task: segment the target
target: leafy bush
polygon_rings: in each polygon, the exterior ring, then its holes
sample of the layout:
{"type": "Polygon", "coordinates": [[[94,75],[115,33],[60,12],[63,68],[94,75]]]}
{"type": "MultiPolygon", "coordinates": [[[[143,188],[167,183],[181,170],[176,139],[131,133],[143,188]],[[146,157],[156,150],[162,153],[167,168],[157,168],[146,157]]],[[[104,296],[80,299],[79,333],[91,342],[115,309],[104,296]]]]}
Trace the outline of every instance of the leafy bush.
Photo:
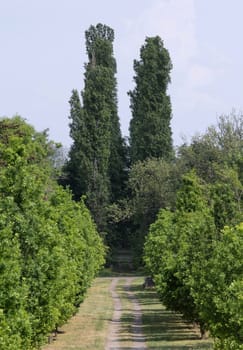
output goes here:
{"type": "Polygon", "coordinates": [[[104,246],[84,202],[77,203],[72,200],[71,193],[57,185],[51,163],[51,155],[55,145],[48,141],[46,133],[36,133],[34,129],[19,117],[11,119],[4,118],[0,122],[0,262],[0,347],[4,349],[17,350],[25,350],[37,348],[46,338],[47,334],[67,320],[75,311],[77,307],[83,299],[86,291],[99,268],[104,262],[104,246]]]}
{"type": "Polygon", "coordinates": [[[168,308],[180,312],[189,320],[198,322],[201,326],[202,336],[206,329],[217,339],[215,349],[241,349],[243,338],[243,270],[242,266],[243,258],[243,223],[231,227],[227,226],[222,230],[218,232],[213,213],[207,201],[207,188],[201,184],[195,173],[192,172],[184,177],[181,189],[177,195],[176,211],[161,210],[155,223],[150,226],[150,231],[145,244],[145,254],[144,258],[148,271],[154,278],[157,290],[162,301],[168,308]]]}

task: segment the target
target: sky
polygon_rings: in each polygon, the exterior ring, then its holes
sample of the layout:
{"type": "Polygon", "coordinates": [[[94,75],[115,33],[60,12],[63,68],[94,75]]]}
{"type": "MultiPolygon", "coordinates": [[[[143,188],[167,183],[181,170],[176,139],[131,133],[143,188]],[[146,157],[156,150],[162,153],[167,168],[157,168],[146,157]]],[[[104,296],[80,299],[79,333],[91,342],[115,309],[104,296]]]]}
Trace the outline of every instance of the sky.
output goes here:
{"type": "Polygon", "coordinates": [[[134,74],[133,65],[134,59],[139,59],[140,49],[147,37],[159,35],[169,52],[173,65],[168,93],[171,98],[173,115],[171,123],[174,145],[179,145],[185,140],[190,141],[191,137],[199,133],[204,133],[207,127],[216,124],[219,116],[230,114],[233,109],[239,112],[243,111],[243,44],[242,40],[243,28],[243,0],[238,0],[101,0],[0,0],[0,117],[11,117],[18,114],[39,131],[49,129],[49,136],[51,140],[62,143],[67,148],[72,142],[69,136],[69,101],[72,89],[84,90],[84,65],[87,60],[84,32],[91,26],[102,22],[115,30],[114,53],[117,63],[118,105],[122,134],[128,137],[131,114],[127,92],[134,87],[133,78],[134,74]]]}

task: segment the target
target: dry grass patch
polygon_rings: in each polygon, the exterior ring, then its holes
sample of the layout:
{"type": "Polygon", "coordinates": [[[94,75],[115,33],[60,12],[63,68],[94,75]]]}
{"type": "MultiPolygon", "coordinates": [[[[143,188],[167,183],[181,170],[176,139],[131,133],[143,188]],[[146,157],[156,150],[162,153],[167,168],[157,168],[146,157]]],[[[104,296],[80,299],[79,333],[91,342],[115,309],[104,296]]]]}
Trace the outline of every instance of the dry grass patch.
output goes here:
{"type": "Polygon", "coordinates": [[[113,312],[113,302],[111,298],[109,289],[111,281],[111,278],[96,278],[88,292],[87,296],[76,315],[65,325],[60,329],[64,334],[59,334],[57,338],[54,342],[43,347],[42,350],[56,350],[54,349],[63,350],[104,350],[110,322],[113,312]]]}

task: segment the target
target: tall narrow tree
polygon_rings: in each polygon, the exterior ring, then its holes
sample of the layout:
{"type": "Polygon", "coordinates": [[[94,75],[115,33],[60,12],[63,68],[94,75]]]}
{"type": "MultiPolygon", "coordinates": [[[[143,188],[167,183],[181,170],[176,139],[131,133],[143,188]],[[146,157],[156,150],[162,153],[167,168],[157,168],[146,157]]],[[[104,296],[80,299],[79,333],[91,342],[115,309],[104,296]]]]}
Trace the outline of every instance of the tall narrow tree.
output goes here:
{"type": "Polygon", "coordinates": [[[105,230],[105,209],[110,201],[116,199],[121,192],[123,175],[125,169],[123,160],[125,159],[123,138],[122,140],[117,110],[116,71],[116,63],[113,53],[113,49],[114,31],[109,27],[103,24],[99,24],[91,27],[85,33],[88,62],[85,66],[85,85],[82,94],[82,105],[78,94],[74,89],[70,102],[71,110],[70,117],[71,121],[70,126],[70,134],[74,142],[70,151],[70,159],[67,167],[70,184],[76,199],[80,198],[83,194],[87,195],[87,202],[91,210],[95,220],[100,230],[105,230]]]}
{"type": "Polygon", "coordinates": [[[159,158],[163,158],[167,160],[171,158],[173,151],[171,125],[170,127],[171,117],[171,105],[170,98],[166,92],[168,84],[170,81],[170,73],[172,66],[169,54],[160,37],[154,37],[146,38],[145,42],[140,51],[140,61],[134,60],[134,69],[136,74],[134,78],[135,84],[134,90],[129,92],[131,104],[132,116],[130,124],[130,143],[131,159],[132,163],[152,157],[159,158]]]}
{"type": "Polygon", "coordinates": [[[82,108],[80,99],[79,94],[77,90],[73,90],[72,95],[69,101],[70,107],[70,135],[73,139],[73,143],[69,152],[69,160],[66,166],[66,170],[68,175],[67,183],[71,186],[75,199],[79,200],[82,195],[87,192],[88,186],[88,180],[87,176],[90,172],[90,145],[88,140],[86,127],[83,114],[85,113],[82,108]]]}
{"type": "Polygon", "coordinates": [[[110,83],[106,86],[110,88],[105,92],[106,96],[106,101],[109,108],[110,118],[110,153],[108,169],[108,175],[110,184],[111,196],[112,201],[114,201],[121,197],[123,193],[126,177],[126,146],[121,134],[117,105],[117,82],[115,77],[116,71],[116,62],[113,53],[113,49],[114,31],[110,28],[99,23],[96,27],[92,26],[90,28],[86,33],[86,44],[89,61],[89,65],[93,68],[98,65],[103,67],[108,70],[106,74],[110,77],[110,83]]]}

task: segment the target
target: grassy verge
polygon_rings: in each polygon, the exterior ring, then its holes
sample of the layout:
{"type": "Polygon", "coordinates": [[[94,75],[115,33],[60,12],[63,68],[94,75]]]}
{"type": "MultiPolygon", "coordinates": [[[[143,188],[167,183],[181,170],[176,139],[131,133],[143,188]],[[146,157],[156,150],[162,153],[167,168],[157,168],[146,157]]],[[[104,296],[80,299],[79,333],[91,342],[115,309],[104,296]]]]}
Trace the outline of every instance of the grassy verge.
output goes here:
{"type": "Polygon", "coordinates": [[[212,339],[204,340],[200,339],[199,331],[191,325],[184,322],[179,315],[166,310],[162,305],[153,289],[148,290],[143,290],[142,285],[144,279],[138,278],[133,283],[132,289],[141,306],[143,314],[143,332],[146,338],[146,343],[149,350],[172,350],[207,349],[212,349],[212,339]]]}
{"type": "MultiPolygon", "coordinates": [[[[104,350],[110,323],[113,315],[113,301],[110,295],[110,289],[111,277],[99,277],[94,282],[88,293],[87,297],[77,313],[66,325],[61,328],[63,334],[59,334],[57,338],[54,342],[43,347],[42,350],[104,350]]],[[[139,302],[142,310],[143,332],[146,339],[147,348],[150,350],[177,350],[212,349],[212,340],[199,340],[199,331],[191,325],[184,322],[179,315],[165,310],[158,299],[154,290],[143,290],[142,286],[143,282],[143,277],[135,277],[130,288],[136,298],[139,302]]],[[[131,326],[133,319],[133,308],[132,303],[127,296],[124,286],[126,282],[126,277],[121,275],[116,290],[120,299],[122,307],[122,311],[120,327],[120,331],[118,335],[121,349],[132,349],[132,337],[131,326]]]]}
{"type": "Polygon", "coordinates": [[[113,314],[113,302],[110,296],[109,286],[112,279],[108,278],[97,278],[92,285],[84,302],[80,307],[79,312],[65,325],[61,329],[63,334],[59,334],[56,340],[50,344],[43,347],[42,350],[87,350],[104,350],[109,324],[113,314]]]}

